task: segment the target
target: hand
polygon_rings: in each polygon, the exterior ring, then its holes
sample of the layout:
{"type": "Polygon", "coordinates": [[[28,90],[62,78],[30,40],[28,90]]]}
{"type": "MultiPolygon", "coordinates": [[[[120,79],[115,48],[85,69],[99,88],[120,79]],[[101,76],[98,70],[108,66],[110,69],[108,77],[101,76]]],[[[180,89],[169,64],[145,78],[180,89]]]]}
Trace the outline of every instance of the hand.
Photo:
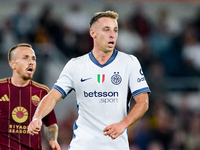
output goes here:
{"type": "Polygon", "coordinates": [[[121,122],[119,123],[112,124],[106,127],[103,131],[105,136],[107,135],[111,137],[113,140],[117,138],[119,136],[124,132],[126,128],[124,124],[121,122]]]}
{"type": "Polygon", "coordinates": [[[42,122],[40,119],[34,118],[36,119],[33,119],[30,123],[28,127],[28,133],[32,135],[37,134],[39,134],[37,133],[41,130],[42,122]]]}
{"type": "Polygon", "coordinates": [[[52,150],[61,150],[61,149],[58,143],[55,141],[50,140],[49,143],[50,147],[51,145],[52,150]]]}

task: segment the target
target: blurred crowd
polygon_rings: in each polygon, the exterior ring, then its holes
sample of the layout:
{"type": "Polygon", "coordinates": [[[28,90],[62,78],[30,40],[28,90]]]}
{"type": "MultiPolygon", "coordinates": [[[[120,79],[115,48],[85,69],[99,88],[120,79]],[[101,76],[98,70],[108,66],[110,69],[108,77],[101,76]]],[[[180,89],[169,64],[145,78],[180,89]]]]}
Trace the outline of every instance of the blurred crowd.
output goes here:
{"type": "MultiPolygon", "coordinates": [[[[200,7],[194,12],[193,17],[182,20],[176,16],[170,14],[169,10],[165,8],[160,8],[156,14],[155,21],[152,21],[146,14],[142,4],[138,4],[134,6],[133,11],[129,13],[127,19],[122,21],[119,13],[119,34],[116,49],[136,56],[141,63],[147,81],[152,92],[150,95],[150,106],[148,111],[143,118],[134,125],[129,128],[129,138],[131,150],[198,150],[200,147],[200,113],[189,107],[190,100],[188,97],[188,93],[199,89],[183,89],[182,94],[181,105],[175,106],[170,103],[168,94],[169,90],[168,86],[167,77],[199,77],[200,73],[200,7]]],[[[55,15],[53,9],[53,5],[44,5],[39,16],[33,18],[29,13],[30,6],[28,2],[24,2],[19,4],[17,12],[11,16],[9,16],[4,20],[0,29],[0,58],[6,54],[9,48],[17,43],[24,42],[32,44],[37,55],[43,56],[38,59],[52,59],[57,51],[69,59],[78,56],[82,55],[91,51],[93,46],[92,39],[89,34],[89,23],[91,16],[77,4],[72,4],[69,11],[61,17],[55,15]]],[[[59,124],[59,142],[63,150],[67,150],[68,145],[73,135],[72,130],[74,122],[77,116],[76,110],[72,110],[59,124]]],[[[50,149],[44,142],[44,149],[50,149]]],[[[113,8],[107,8],[105,9],[116,10],[113,8]]],[[[134,105],[134,99],[131,104],[134,105]]]]}

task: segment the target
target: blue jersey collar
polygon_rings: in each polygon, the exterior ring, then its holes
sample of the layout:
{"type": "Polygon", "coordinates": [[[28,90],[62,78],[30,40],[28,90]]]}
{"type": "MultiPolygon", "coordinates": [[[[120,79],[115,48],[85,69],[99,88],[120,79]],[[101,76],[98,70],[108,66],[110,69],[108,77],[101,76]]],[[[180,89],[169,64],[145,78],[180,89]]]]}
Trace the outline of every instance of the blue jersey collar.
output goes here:
{"type": "Polygon", "coordinates": [[[106,66],[112,62],[116,57],[118,53],[118,52],[115,48],[112,55],[106,63],[102,65],[97,61],[92,52],[93,50],[89,53],[89,56],[92,62],[98,66],[102,68],[106,66]]]}

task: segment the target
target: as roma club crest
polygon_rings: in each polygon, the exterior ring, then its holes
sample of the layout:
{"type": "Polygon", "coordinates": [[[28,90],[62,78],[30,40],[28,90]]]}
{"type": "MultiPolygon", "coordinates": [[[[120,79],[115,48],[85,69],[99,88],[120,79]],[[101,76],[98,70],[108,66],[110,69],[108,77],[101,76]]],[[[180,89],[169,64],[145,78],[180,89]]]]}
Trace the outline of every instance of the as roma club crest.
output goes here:
{"type": "Polygon", "coordinates": [[[35,96],[32,96],[31,100],[34,105],[37,106],[39,104],[40,100],[40,99],[37,95],[33,95],[35,96]]]}

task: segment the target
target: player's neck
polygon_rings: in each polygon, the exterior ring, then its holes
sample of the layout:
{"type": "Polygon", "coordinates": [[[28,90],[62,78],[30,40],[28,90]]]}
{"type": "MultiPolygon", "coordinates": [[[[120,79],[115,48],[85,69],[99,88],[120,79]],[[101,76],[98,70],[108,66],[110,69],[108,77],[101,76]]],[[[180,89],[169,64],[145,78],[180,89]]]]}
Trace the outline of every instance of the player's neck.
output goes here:
{"type": "Polygon", "coordinates": [[[11,83],[16,86],[19,87],[24,87],[28,85],[30,81],[30,78],[29,80],[25,80],[21,78],[18,78],[14,76],[12,77],[11,78],[11,83]]]}
{"type": "Polygon", "coordinates": [[[105,52],[101,50],[98,51],[98,50],[93,49],[92,54],[93,52],[93,55],[98,62],[102,65],[106,63],[112,55],[113,53],[113,51],[105,52]]]}

